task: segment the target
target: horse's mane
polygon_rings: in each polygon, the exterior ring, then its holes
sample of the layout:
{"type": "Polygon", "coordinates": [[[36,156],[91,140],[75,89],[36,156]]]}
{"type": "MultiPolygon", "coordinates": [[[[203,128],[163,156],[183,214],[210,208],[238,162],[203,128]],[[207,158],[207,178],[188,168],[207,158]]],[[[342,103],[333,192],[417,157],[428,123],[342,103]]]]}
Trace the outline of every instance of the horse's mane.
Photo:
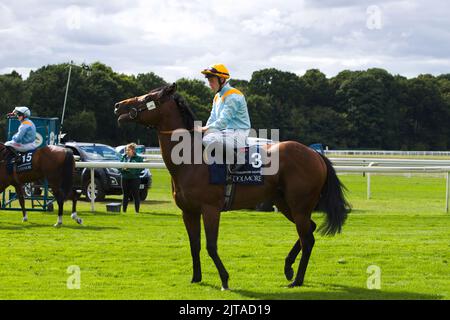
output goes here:
{"type": "MultiPolygon", "coordinates": [[[[176,93],[172,95],[172,96],[177,106],[183,121],[184,126],[188,130],[192,130],[194,126],[194,121],[198,119],[195,114],[186,101],[180,94],[176,93]]],[[[168,84],[152,90],[151,89],[150,93],[154,93],[159,92],[160,97],[164,99],[164,98],[168,98],[167,93],[168,89],[172,85],[168,84]]]]}
{"type": "Polygon", "coordinates": [[[179,110],[183,120],[183,122],[187,130],[192,130],[194,127],[194,122],[196,119],[195,113],[194,113],[185,100],[181,95],[177,93],[173,95],[173,97],[179,110]]]}

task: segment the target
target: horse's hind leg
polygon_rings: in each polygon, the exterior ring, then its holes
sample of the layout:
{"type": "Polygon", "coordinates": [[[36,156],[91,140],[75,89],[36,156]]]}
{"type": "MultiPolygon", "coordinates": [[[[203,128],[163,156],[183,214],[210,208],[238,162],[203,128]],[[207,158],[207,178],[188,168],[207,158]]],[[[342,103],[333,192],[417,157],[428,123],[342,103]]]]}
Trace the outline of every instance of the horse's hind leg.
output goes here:
{"type": "Polygon", "coordinates": [[[313,231],[315,228],[315,224],[310,218],[311,213],[310,212],[306,214],[301,213],[294,216],[295,223],[300,240],[299,241],[302,254],[301,257],[296,277],[289,287],[301,286],[303,283],[310,256],[315,242],[315,239],[313,235],[313,231]]]}
{"type": "Polygon", "coordinates": [[[64,203],[64,196],[63,192],[59,191],[60,190],[56,191],[52,187],[53,193],[57,201],[58,207],[58,215],[57,222],[53,225],[56,227],[60,227],[62,224],[63,207],[64,203]]]}
{"type": "Polygon", "coordinates": [[[82,224],[83,220],[77,216],[77,208],[76,210],[77,205],[77,201],[79,197],[79,194],[74,190],[71,195],[72,201],[72,211],[71,218],[77,222],[78,224],[82,224]]]}
{"type": "MultiPolygon", "coordinates": [[[[292,267],[298,255],[301,250],[301,245],[300,240],[297,240],[294,245],[285,259],[284,272],[285,276],[288,281],[292,280],[294,275],[294,271],[292,267]]],[[[294,223],[295,222],[292,216],[291,211],[289,207],[284,198],[280,194],[280,196],[274,199],[274,202],[279,211],[284,215],[285,215],[288,220],[294,223]]]]}
{"type": "MultiPolygon", "coordinates": [[[[294,272],[292,266],[301,250],[300,240],[297,240],[294,245],[285,259],[284,272],[286,279],[290,281],[294,277],[294,272]]],[[[281,213],[286,216],[287,219],[294,223],[295,223],[291,214],[290,208],[282,196],[280,196],[276,198],[275,197],[274,202],[276,206],[281,213]]]]}
{"type": "MultiPolygon", "coordinates": [[[[285,260],[284,272],[287,280],[292,280],[294,273],[292,266],[294,263],[296,259],[302,248],[301,245],[300,240],[297,240],[285,260]]],[[[314,238],[313,233],[316,229],[316,225],[313,220],[309,220],[311,221],[311,236],[313,237],[313,241],[315,241],[314,238]]]]}
{"type": "Polygon", "coordinates": [[[300,240],[297,240],[285,260],[284,272],[287,280],[292,280],[294,273],[292,266],[301,250],[301,247],[300,240]]]}

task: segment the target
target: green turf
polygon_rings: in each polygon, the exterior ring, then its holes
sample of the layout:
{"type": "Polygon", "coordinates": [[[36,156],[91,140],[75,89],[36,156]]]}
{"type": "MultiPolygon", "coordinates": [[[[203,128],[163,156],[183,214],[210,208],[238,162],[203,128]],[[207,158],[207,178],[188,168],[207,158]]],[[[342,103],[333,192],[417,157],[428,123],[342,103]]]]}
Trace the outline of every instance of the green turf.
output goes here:
{"type": "MultiPolygon", "coordinates": [[[[30,222],[22,224],[19,212],[2,211],[0,215],[0,299],[450,299],[450,214],[444,213],[445,180],[441,178],[423,177],[394,177],[372,176],[372,199],[367,202],[365,179],[359,175],[340,176],[349,189],[349,197],[354,209],[349,217],[342,234],[332,237],[316,236],[316,241],[303,288],[286,289],[288,283],[283,274],[284,259],[296,239],[295,227],[280,214],[245,211],[227,212],[222,215],[219,239],[219,253],[230,274],[231,291],[221,292],[219,277],[212,261],[207,255],[203,232],[201,253],[203,276],[202,284],[190,284],[192,270],[189,244],[180,213],[171,199],[168,173],[162,170],[153,170],[154,184],[139,216],[131,210],[125,214],[106,213],[105,203],[96,204],[96,213],[90,213],[90,203],[80,203],[79,215],[84,219],[84,226],[77,226],[66,213],[63,228],[57,229],[52,226],[56,219],[56,213],[29,213],[30,222]],[[366,269],[373,264],[381,269],[381,290],[369,290],[366,283],[369,276],[366,269]],[[81,273],[81,286],[80,290],[67,288],[67,268],[73,265],[79,266],[81,273]]],[[[320,225],[324,216],[318,212],[313,217],[320,225]]]]}

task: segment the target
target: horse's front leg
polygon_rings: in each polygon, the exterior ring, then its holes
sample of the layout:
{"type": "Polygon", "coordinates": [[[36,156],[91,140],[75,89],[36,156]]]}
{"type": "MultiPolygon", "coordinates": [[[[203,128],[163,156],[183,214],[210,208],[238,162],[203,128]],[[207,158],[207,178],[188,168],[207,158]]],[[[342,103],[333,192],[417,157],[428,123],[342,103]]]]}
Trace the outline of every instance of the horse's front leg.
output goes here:
{"type": "Polygon", "coordinates": [[[229,275],[224,266],[218,254],[217,249],[217,243],[219,227],[220,217],[220,209],[215,207],[210,206],[206,206],[202,208],[203,220],[204,225],[207,244],[207,249],[208,253],[214,262],[220,276],[222,284],[222,290],[227,290],[229,289],[228,285],[229,275]]]}
{"type": "Polygon", "coordinates": [[[14,185],[19,201],[22,210],[23,216],[22,222],[27,222],[28,220],[27,211],[26,213],[25,206],[25,201],[23,193],[23,189],[21,185],[14,185]]]}
{"type": "Polygon", "coordinates": [[[199,211],[194,213],[183,211],[183,219],[189,238],[190,243],[191,253],[193,264],[193,272],[192,283],[200,282],[202,279],[200,258],[201,240],[200,215],[199,211]]]}

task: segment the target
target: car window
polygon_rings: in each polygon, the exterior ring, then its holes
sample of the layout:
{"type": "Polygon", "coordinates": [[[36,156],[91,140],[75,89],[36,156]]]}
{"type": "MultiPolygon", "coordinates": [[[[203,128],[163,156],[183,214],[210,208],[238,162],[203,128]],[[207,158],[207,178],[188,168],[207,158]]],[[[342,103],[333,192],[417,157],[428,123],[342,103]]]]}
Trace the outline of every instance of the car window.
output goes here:
{"type": "Polygon", "coordinates": [[[65,148],[70,148],[72,151],[74,155],[79,156],[80,156],[80,154],[77,149],[71,147],[67,147],[65,148]]]}
{"type": "Polygon", "coordinates": [[[102,160],[117,161],[121,159],[120,155],[111,147],[102,145],[90,145],[86,146],[80,146],[80,147],[86,154],[88,159],[91,160],[102,160]]]}

